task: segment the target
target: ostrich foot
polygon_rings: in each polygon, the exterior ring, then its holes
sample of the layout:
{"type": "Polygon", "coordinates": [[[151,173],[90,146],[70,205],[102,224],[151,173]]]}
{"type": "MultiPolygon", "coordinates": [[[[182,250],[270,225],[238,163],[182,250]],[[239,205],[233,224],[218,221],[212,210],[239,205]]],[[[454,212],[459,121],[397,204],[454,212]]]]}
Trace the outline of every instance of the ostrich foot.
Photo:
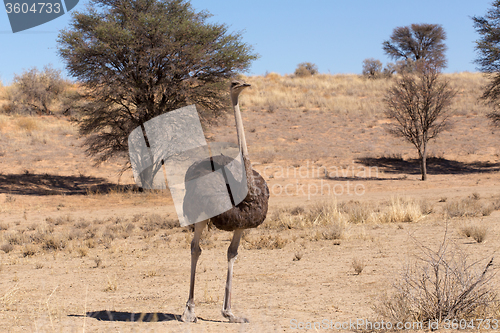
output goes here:
{"type": "Polygon", "coordinates": [[[185,310],[182,316],[181,315],[181,320],[184,322],[193,322],[193,323],[197,322],[197,319],[194,310],[194,304],[187,303],[186,306],[185,310]]]}
{"type": "Polygon", "coordinates": [[[222,314],[225,318],[229,319],[229,322],[234,323],[249,323],[249,321],[247,318],[241,317],[237,317],[233,315],[231,311],[228,311],[222,310],[222,314]]]}

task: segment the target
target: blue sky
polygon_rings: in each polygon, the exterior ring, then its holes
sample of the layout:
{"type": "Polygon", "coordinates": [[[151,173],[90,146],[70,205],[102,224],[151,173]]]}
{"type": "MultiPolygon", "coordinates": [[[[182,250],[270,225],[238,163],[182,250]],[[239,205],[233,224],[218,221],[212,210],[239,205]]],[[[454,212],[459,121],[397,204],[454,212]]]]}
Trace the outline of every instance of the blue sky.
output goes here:
{"type": "MultiPolygon", "coordinates": [[[[395,27],[419,23],[441,24],[447,33],[447,49],[448,66],[445,72],[476,71],[474,43],[478,36],[473,27],[471,16],[483,16],[491,5],[491,0],[389,0],[313,0],[309,1],[283,0],[219,0],[215,1],[191,0],[193,7],[198,10],[206,9],[213,14],[212,21],[229,24],[230,31],[243,31],[243,41],[252,45],[260,58],[254,62],[248,74],[261,75],[270,72],[285,74],[293,73],[299,62],[314,62],[322,73],[361,73],[362,61],[367,58],[377,58],[385,64],[390,61],[383,52],[381,45],[384,40],[388,39],[395,27]]],[[[5,84],[10,84],[14,74],[35,66],[41,68],[49,63],[64,71],[64,64],[57,54],[57,40],[58,31],[68,26],[70,18],[67,14],[43,25],[16,34],[12,34],[6,11],[0,9],[0,79],[5,84]]],[[[74,10],[83,10],[87,1],[81,0],[74,10]]]]}

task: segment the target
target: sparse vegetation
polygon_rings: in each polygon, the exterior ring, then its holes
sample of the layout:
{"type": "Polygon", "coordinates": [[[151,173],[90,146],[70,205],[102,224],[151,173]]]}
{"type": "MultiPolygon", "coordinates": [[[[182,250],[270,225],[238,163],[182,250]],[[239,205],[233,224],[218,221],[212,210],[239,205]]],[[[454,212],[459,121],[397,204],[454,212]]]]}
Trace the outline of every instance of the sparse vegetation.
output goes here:
{"type": "Polygon", "coordinates": [[[483,267],[478,267],[478,262],[471,264],[467,261],[467,256],[456,248],[452,248],[446,236],[437,250],[433,250],[419,243],[424,255],[417,262],[407,263],[401,274],[400,278],[394,284],[394,293],[386,298],[383,302],[376,307],[377,311],[385,317],[393,321],[410,322],[424,322],[424,330],[431,320],[438,320],[442,322],[446,320],[466,320],[484,318],[488,318],[494,308],[496,294],[491,282],[492,276],[491,267],[494,259],[487,261],[483,267]]]}
{"type": "MultiPolygon", "coordinates": [[[[255,307],[267,306],[274,313],[295,296],[304,294],[303,311],[320,314],[351,306],[352,299],[363,298],[367,290],[348,283],[338,287],[347,278],[369,287],[373,298],[378,298],[387,288],[385,279],[395,264],[395,255],[401,257],[412,252],[406,241],[408,235],[419,235],[429,247],[434,244],[448,204],[468,200],[474,212],[474,202],[480,213],[469,216],[471,226],[481,227],[483,232],[462,231],[462,213],[450,222],[454,234],[475,260],[496,247],[497,213],[500,201],[487,186],[497,184],[497,150],[485,116],[490,110],[476,100],[486,79],[477,73],[443,74],[459,92],[451,108],[458,111],[455,131],[445,133],[432,149],[430,167],[437,171],[429,184],[416,183],[417,167],[410,163],[417,157],[409,146],[387,136],[383,129],[385,122],[380,116],[384,92],[391,80],[367,80],[359,75],[316,75],[301,77],[271,73],[263,77],[246,77],[253,86],[241,101],[251,154],[267,165],[254,165],[265,178],[274,197],[264,226],[245,232],[235,266],[235,279],[254,286],[253,290],[264,290],[263,284],[271,283],[275,289],[289,291],[276,303],[264,304],[262,296],[255,298],[255,307]],[[297,187],[318,184],[347,187],[348,182],[365,186],[368,195],[359,196],[347,194],[308,197],[296,192],[297,187]],[[366,166],[359,156],[373,156],[377,171],[365,177],[357,175],[358,167],[366,166]],[[357,172],[336,178],[325,177],[322,168],[332,166],[357,172]],[[357,277],[354,258],[366,265],[357,277]],[[276,194],[289,183],[292,195],[276,194]],[[335,290],[336,296],[332,304],[331,293],[324,290],[335,290]],[[411,193],[412,197],[404,197],[402,193],[411,193]],[[299,173],[307,171],[307,179],[299,173]]],[[[126,187],[111,187],[118,164],[111,160],[98,169],[87,164],[88,160],[81,151],[75,130],[64,117],[41,117],[1,114],[0,119],[0,158],[10,174],[0,173],[0,267],[4,282],[0,295],[0,312],[5,314],[1,327],[13,329],[63,331],[73,329],[63,326],[68,322],[81,330],[81,319],[66,314],[95,310],[100,304],[120,302],[122,309],[141,307],[146,303],[155,308],[179,307],[178,299],[185,296],[186,288],[171,288],[160,281],[183,277],[190,268],[187,258],[192,232],[177,226],[169,192],[142,192],[126,187]]],[[[230,234],[213,228],[202,236],[197,293],[199,303],[220,303],[221,289],[230,234]]],[[[235,140],[230,122],[208,127],[205,132],[216,142],[235,140]]],[[[366,302],[356,302],[352,311],[366,311],[366,302]]],[[[99,328],[103,323],[87,316],[87,325],[99,328]]],[[[133,182],[127,171],[120,179],[120,183],[133,182]]],[[[118,329],[127,323],[113,322],[118,329]]],[[[497,290],[497,279],[490,281],[497,290]]]]}

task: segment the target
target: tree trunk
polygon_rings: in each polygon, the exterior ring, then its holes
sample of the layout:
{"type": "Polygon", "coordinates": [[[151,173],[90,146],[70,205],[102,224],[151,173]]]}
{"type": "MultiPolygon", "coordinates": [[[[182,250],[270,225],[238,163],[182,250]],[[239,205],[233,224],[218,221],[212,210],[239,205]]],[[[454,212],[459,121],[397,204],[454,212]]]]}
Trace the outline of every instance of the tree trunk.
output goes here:
{"type": "Polygon", "coordinates": [[[427,152],[426,150],[426,146],[424,143],[424,147],[423,152],[422,152],[420,157],[421,167],[422,181],[428,180],[427,179],[427,174],[426,157],[427,152]]]}

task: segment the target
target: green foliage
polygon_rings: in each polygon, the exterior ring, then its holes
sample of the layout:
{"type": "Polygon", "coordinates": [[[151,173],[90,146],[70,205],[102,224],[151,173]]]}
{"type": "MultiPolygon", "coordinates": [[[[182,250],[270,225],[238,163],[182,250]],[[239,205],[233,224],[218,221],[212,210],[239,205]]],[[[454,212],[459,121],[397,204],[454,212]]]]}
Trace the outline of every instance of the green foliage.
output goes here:
{"type": "Polygon", "coordinates": [[[227,80],[239,72],[246,71],[257,55],[252,53],[252,47],[242,42],[240,33],[229,33],[226,25],[206,22],[211,15],[204,11],[196,12],[186,0],[91,0],[86,12],[74,12],[69,29],[61,31],[58,39],[59,53],[66,63],[69,73],[82,83],[88,103],[81,105],[79,123],[81,135],[89,135],[86,140],[87,152],[101,162],[128,150],[127,137],[134,128],[159,115],[195,103],[202,112],[202,119],[208,120],[223,113],[229,104],[227,80]]]}
{"type": "Polygon", "coordinates": [[[446,34],[441,25],[435,24],[412,24],[411,26],[399,27],[395,28],[389,40],[383,41],[383,49],[387,55],[396,60],[410,61],[417,62],[420,60],[424,60],[429,63],[432,63],[436,68],[441,69],[446,67],[446,59],[444,53],[446,49],[444,42],[446,38],[446,34]]]}
{"type": "Polygon", "coordinates": [[[317,65],[314,64],[309,62],[303,62],[298,65],[295,71],[295,75],[298,77],[304,77],[314,75],[318,73],[318,70],[317,65]]]}
{"type": "Polygon", "coordinates": [[[476,50],[479,57],[474,61],[478,64],[481,71],[490,74],[491,81],[486,87],[482,97],[486,101],[495,109],[488,116],[494,125],[500,126],[500,112],[498,108],[498,100],[500,96],[500,0],[497,0],[492,3],[492,6],[484,17],[473,17],[474,27],[481,37],[476,42],[476,50]]]}
{"type": "Polygon", "coordinates": [[[3,111],[7,113],[24,113],[51,114],[55,111],[54,106],[64,93],[69,84],[61,76],[61,71],[53,68],[49,65],[44,67],[43,71],[40,71],[35,67],[23,72],[21,75],[15,75],[12,86],[7,89],[5,96],[8,101],[3,107],[3,111]]]}

